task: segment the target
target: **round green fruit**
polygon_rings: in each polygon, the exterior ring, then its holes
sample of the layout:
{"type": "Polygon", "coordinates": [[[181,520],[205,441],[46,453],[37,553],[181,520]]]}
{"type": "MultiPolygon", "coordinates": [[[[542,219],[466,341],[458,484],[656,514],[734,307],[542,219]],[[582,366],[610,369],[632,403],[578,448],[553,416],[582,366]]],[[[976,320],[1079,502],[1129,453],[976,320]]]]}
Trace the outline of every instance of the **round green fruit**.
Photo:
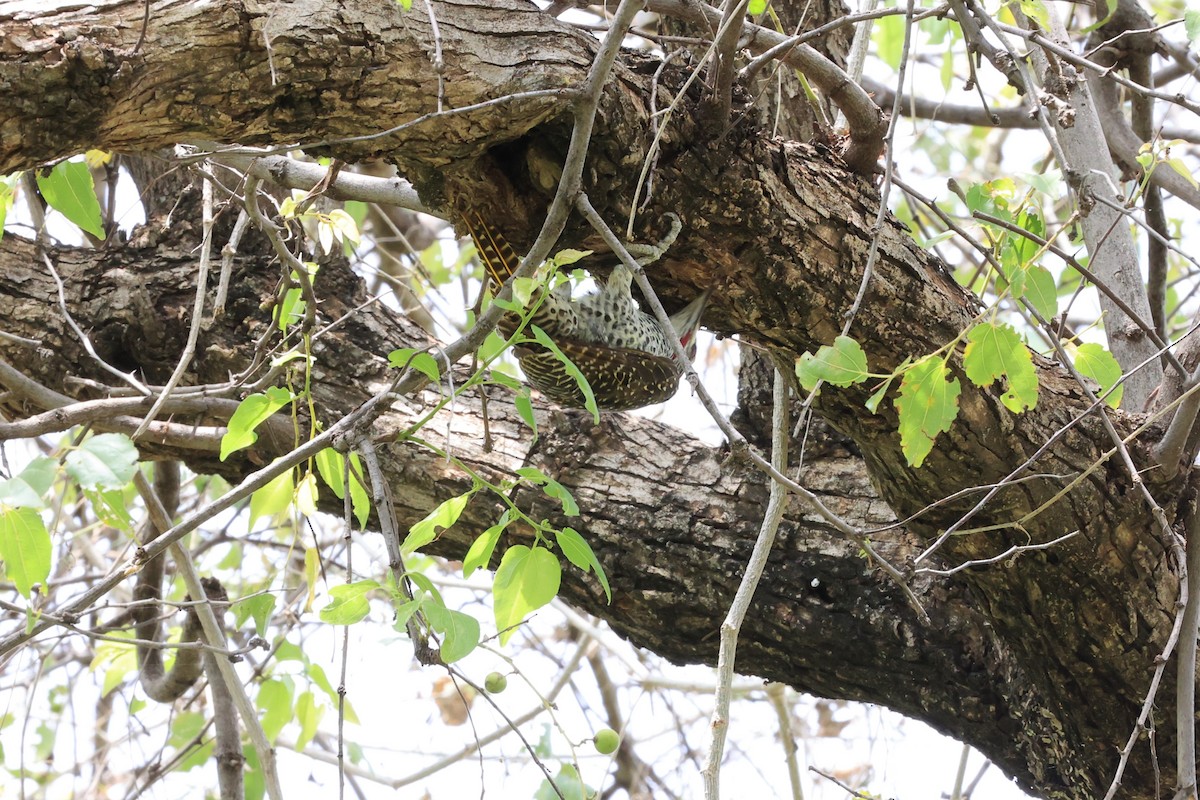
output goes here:
{"type": "Polygon", "coordinates": [[[597,732],[593,739],[594,745],[597,751],[601,754],[607,755],[611,754],[617,750],[620,742],[620,738],[616,731],[607,728],[597,732]]]}
{"type": "Polygon", "coordinates": [[[498,694],[502,692],[506,689],[508,681],[506,676],[498,672],[493,672],[487,675],[484,684],[486,691],[490,694],[498,694]]]}

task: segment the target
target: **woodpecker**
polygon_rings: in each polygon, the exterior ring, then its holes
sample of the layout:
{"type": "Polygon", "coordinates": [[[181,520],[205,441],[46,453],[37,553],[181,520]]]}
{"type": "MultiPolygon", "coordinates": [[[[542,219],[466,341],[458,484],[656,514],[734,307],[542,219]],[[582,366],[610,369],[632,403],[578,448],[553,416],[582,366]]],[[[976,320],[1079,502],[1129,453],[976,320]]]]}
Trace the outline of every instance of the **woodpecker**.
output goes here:
{"type": "MultiPolygon", "coordinates": [[[[632,272],[619,263],[598,291],[572,299],[569,285],[561,285],[552,290],[529,320],[542,329],[588,380],[599,410],[628,410],[664,402],[674,395],[685,366],[675,356],[675,348],[652,315],[640,309],[631,296],[632,272]]],[[[530,384],[563,406],[585,408],[585,393],[555,353],[534,342],[525,342],[515,348],[515,353],[530,384]]],[[[488,274],[499,288],[516,269],[520,261],[507,241],[472,211],[462,216],[488,274]]],[[[695,358],[697,329],[710,291],[706,291],[669,319],[689,359],[695,358]]],[[[511,337],[519,325],[520,319],[511,313],[502,318],[498,327],[506,337],[511,337]]]]}

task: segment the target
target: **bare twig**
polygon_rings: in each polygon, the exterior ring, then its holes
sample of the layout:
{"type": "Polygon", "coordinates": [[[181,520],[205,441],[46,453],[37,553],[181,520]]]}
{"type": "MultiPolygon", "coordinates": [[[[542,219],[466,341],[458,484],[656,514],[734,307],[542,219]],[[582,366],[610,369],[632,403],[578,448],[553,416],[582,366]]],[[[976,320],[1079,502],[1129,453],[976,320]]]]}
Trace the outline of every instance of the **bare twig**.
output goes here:
{"type": "Polygon", "coordinates": [[[959,762],[952,791],[950,795],[950,800],[963,800],[963,792],[962,792],[968,758],[972,748],[967,744],[963,744],[961,750],[959,762]]]}
{"type": "Polygon", "coordinates": [[[250,219],[248,214],[243,207],[239,212],[228,240],[221,250],[221,267],[216,294],[213,303],[213,315],[216,317],[224,314],[232,272],[234,258],[243,235],[248,226],[250,219]]]}
{"type": "MultiPolygon", "coordinates": [[[[738,635],[765,567],[787,504],[788,493],[784,484],[772,480],[766,511],[749,561],[725,620],[721,625],[717,672],[718,682],[711,724],[712,740],[702,772],[706,800],[718,800],[720,768],[728,729],[728,712],[730,700],[730,688],[734,673],[738,635]]],[[[773,393],[772,464],[780,473],[787,468],[789,431],[789,386],[786,376],[776,367],[773,393]]]]}
{"type": "Polygon", "coordinates": [[[779,728],[780,739],[783,746],[788,770],[792,800],[804,800],[797,754],[797,749],[791,725],[791,709],[787,701],[787,685],[777,682],[770,682],[766,688],[766,694],[775,712],[779,728]]]}
{"type": "Polygon", "coordinates": [[[749,0],[727,0],[723,17],[714,41],[714,70],[711,82],[712,115],[719,128],[723,128],[728,125],[732,104],[732,95],[735,72],[735,56],[745,18],[745,10],[749,0]]]}
{"type": "MultiPolygon", "coordinates": [[[[897,123],[900,118],[897,107],[893,107],[884,139],[886,144],[883,183],[880,189],[880,199],[875,220],[871,229],[872,233],[869,249],[858,291],[850,308],[845,315],[841,332],[843,336],[848,336],[853,323],[866,296],[877,259],[880,239],[888,212],[888,201],[893,180],[894,156],[894,137],[897,123]]],[[[914,0],[907,0],[903,43],[897,80],[897,87],[903,86],[909,62],[908,54],[911,46],[913,25],[914,0]]],[[[896,103],[899,96],[897,91],[896,103]]]]}
{"type": "MultiPolygon", "coordinates": [[[[908,117],[931,120],[939,122],[989,128],[1020,129],[1032,129],[1040,127],[1037,119],[1030,116],[1028,107],[981,108],[977,106],[942,102],[936,98],[920,95],[903,94],[899,108],[902,114],[908,117]]],[[[861,85],[873,94],[880,106],[892,106],[895,92],[891,87],[868,76],[863,76],[861,85]]],[[[1200,143],[1200,129],[1176,125],[1162,127],[1161,137],[1170,140],[1179,139],[1193,144],[1200,143]]],[[[893,14],[902,12],[897,8],[883,9],[893,14]]],[[[1113,142],[1106,125],[1105,132],[1111,147],[1113,142]]],[[[1109,121],[1102,111],[1101,120],[1103,124],[1109,121]]]]}
{"type": "Polygon", "coordinates": [[[1187,548],[1186,603],[1184,608],[1176,677],[1176,695],[1177,775],[1175,800],[1190,800],[1195,798],[1197,786],[1195,716],[1196,711],[1195,696],[1198,625],[1200,621],[1200,475],[1193,473],[1190,482],[1192,501],[1186,520],[1187,548]]]}
{"type": "MultiPolygon", "coordinates": [[[[881,149],[885,129],[881,111],[866,92],[839,67],[809,45],[799,45],[789,50],[785,48],[784,62],[803,72],[815,85],[823,90],[837,107],[844,111],[850,128],[851,141],[844,157],[850,167],[861,174],[873,173],[881,149]]],[[[649,0],[648,8],[653,11],[711,26],[718,26],[723,15],[718,9],[697,0],[649,0]]],[[[746,22],[743,27],[747,39],[746,46],[756,55],[786,42],[788,37],[771,29],[746,22]]]]}
{"type": "MultiPolygon", "coordinates": [[[[157,495],[141,471],[135,471],[134,482],[160,535],[153,544],[161,555],[163,545],[171,549],[173,559],[193,600],[199,601],[196,611],[208,643],[222,649],[227,647],[223,628],[207,599],[207,595],[189,553],[178,541],[183,537],[172,535],[187,523],[173,526],[157,495]]],[[[274,752],[259,721],[258,714],[228,658],[217,657],[211,660],[224,680],[258,757],[266,790],[272,800],[282,800],[283,794],[279,782],[274,752]]],[[[147,557],[155,557],[148,552],[152,547],[146,547],[147,557]]]]}
{"type": "Polygon", "coordinates": [[[182,353],[175,369],[144,419],[131,436],[135,440],[141,438],[155,419],[190,365],[195,353],[197,343],[204,316],[204,301],[207,290],[208,274],[211,261],[213,218],[213,193],[211,181],[201,180],[202,186],[202,238],[196,276],[197,285],[187,339],[182,353]]]}
{"type": "Polygon", "coordinates": [[[119,370],[111,365],[98,355],[89,338],[76,322],[67,307],[64,284],[49,256],[43,252],[41,257],[57,287],[57,295],[60,308],[66,321],[87,353],[101,368],[123,381],[143,395],[147,395],[151,392],[144,384],[131,374],[119,370]]]}
{"type": "Polygon", "coordinates": [[[1003,562],[1016,557],[1025,552],[1032,551],[1045,550],[1072,538],[1078,535],[1080,531],[1076,530],[1047,542],[1035,544],[1013,546],[998,555],[987,558],[970,560],[948,569],[921,568],[914,570],[915,574],[933,574],[943,576],[948,576],[974,567],[1003,562]]]}

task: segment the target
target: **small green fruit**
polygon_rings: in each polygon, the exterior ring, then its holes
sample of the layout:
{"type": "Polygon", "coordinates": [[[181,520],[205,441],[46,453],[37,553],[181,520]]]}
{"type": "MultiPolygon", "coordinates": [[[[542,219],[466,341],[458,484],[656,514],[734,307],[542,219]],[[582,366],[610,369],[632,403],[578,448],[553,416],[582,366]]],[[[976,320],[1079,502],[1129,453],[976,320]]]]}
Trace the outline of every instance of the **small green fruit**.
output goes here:
{"type": "Polygon", "coordinates": [[[617,750],[620,742],[620,738],[616,731],[607,728],[601,730],[596,733],[593,739],[594,745],[597,751],[601,754],[607,755],[611,754],[617,750]]]}
{"type": "Polygon", "coordinates": [[[506,676],[498,672],[493,672],[487,675],[484,684],[486,691],[490,694],[497,694],[501,693],[506,689],[508,681],[506,676]]]}

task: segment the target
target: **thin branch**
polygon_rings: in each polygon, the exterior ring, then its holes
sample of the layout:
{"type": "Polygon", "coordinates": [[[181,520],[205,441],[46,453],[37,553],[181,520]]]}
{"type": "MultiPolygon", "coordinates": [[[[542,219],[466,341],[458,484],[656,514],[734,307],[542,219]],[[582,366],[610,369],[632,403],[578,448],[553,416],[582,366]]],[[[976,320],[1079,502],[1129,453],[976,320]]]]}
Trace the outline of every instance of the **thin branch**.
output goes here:
{"type": "Polygon", "coordinates": [[[1186,519],[1187,549],[1186,603],[1184,609],[1176,678],[1176,693],[1177,775],[1175,800],[1195,800],[1197,785],[1195,719],[1196,711],[1195,696],[1198,624],[1200,620],[1200,474],[1193,473],[1190,482],[1192,501],[1186,519]]]}
{"type": "MultiPolygon", "coordinates": [[[[52,612],[61,615],[78,615],[84,613],[98,600],[108,594],[128,577],[138,571],[143,560],[156,557],[207,521],[234,506],[296,465],[311,458],[350,432],[363,420],[371,416],[386,398],[403,387],[409,390],[422,382],[409,371],[351,413],[338,420],[322,433],[266,466],[248,475],[232,490],[202,506],[188,517],[162,534],[136,558],[129,558],[115,568],[112,574],[52,612]]],[[[0,638],[0,657],[29,641],[54,624],[43,619],[28,627],[22,622],[6,636],[0,638]]]]}
{"type": "MultiPolygon", "coordinates": [[[[878,254],[880,240],[888,213],[888,201],[893,181],[895,149],[894,142],[896,126],[900,117],[897,108],[893,107],[884,140],[887,145],[884,156],[884,175],[876,217],[871,229],[872,233],[867,257],[857,293],[844,318],[841,332],[843,336],[848,336],[869,288],[878,254]]],[[[903,41],[896,86],[903,86],[909,62],[908,55],[912,42],[914,0],[907,0],[903,41]]],[[[811,394],[817,394],[815,389],[811,394]]]]}
{"type": "Polygon", "coordinates": [[[150,390],[131,374],[115,368],[98,355],[89,338],[76,322],[68,310],[65,293],[65,287],[52,261],[46,253],[42,252],[41,257],[57,288],[57,295],[60,308],[68,325],[75,334],[89,356],[103,369],[123,381],[143,395],[150,395],[150,390]]]}
{"type": "MultiPolygon", "coordinates": [[[[376,774],[352,762],[345,765],[346,774],[398,789],[419,782],[472,756],[482,748],[505,737],[513,731],[511,726],[520,727],[548,711],[562,691],[576,675],[576,671],[583,660],[587,649],[594,644],[586,637],[578,646],[559,672],[559,676],[546,694],[546,703],[540,702],[521,715],[512,718],[510,722],[466,745],[461,749],[442,758],[414,772],[398,778],[390,778],[376,774]]],[[[337,757],[310,748],[304,751],[305,756],[331,765],[338,764],[337,757]]],[[[278,742],[280,746],[295,750],[295,743],[282,738],[278,742]]]]}
{"type": "MultiPolygon", "coordinates": [[[[981,108],[977,106],[944,102],[929,96],[903,94],[899,106],[900,112],[906,117],[986,128],[1017,129],[1034,129],[1040,127],[1037,119],[1030,115],[1029,107],[981,108]]],[[[864,76],[861,82],[864,88],[874,95],[876,101],[882,106],[893,106],[895,90],[886,84],[868,76],[864,76]]],[[[1161,137],[1170,140],[1181,140],[1193,144],[1200,144],[1200,129],[1175,125],[1162,127],[1161,137]]],[[[1113,143],[1106,124],[1105,131],[1111,148],[1113,143]]],[[[890,8],[885,10],[893,14],[902,13],[900,9],[890,8]]],[[[1110,121],[1102,110],[1101,117],[1102,124],[1110,121]]],[[[1114,152],[1114,157],[1121,158],[1120,154],[1114,152]]]]}
{"type": "MultiPolygon", "coordinates": [[[[131,433],[138,426],[139,418],[113,415],[120,411],[145,411],[153,400],[151,396],[77,402],[32,380],[0,359],[0,383],[39,407],[53,410],[24,420],[0,423],[0,441],[62,431],[79,424],[91,424],[98,429],[131,433]]],[[[223,429],[172,423],[155,422],[152,426],[153,441],[191,450],[218,452],[223,429]]],[[[228,418],[234,403],[216,398],[177,397],[165,404],[168,410],[178,408],[181,413],[202,413],[206,410],[218,411],[228,418]]]]}
{"type": "Polygon", "coordinates": [[[771,681],[766,688],[766,694],[776,714],[781,742],[784,749],[785,759],[788,769],[792,800],[804,800],[795,739],[791,724],[791,709],[787,701],[787,685],[771,681]]]}
{"type": "MultiPolygon", "coordinates": [[[[240,148],[236,151],[222,151],[214,159],[219,163],[240,169],[255,177],[286,188],[310,191],[328,174],[328,170],[319,164],[299,160],[282,155],[272,155],[270,150],[257,150],[250,148],[240,148]]],[[[336,175],[325,193],[327,197],[336,200],[358,200],[403,208],[422,213],[438,215],[422,202],[415,190],[407,180],[397,177],[384,178],[342,170],[336,175]]],[[[219,151],[219,146],[211,145],[211,151],[219,151]]]]}
{"type": "Polygon", "coordinates": [[[1080,530],[1076,530],[1045,543],[1013,546],[998,555],[987,558],[970,560],[948,569],[922,568],[915,570],[913,574],[932,574],[942,576],[948,576],[974,567],[987,565],[1006,561],[1028,551],[1034,551],[1045,550],[1079,535],[1080,530]]]}
{"type": "MultiPolygon", "coordinates": [[[[188,551],[179,542],[181,536],[172,537],[172,533],[183,527],[183,523],[172,528],[170,519],[144,474],[140,470],[135,472],[134,483],[146,506],[152,521],[160,533],[152,546],[159,547],[160,556],[163,544],[170,548],[176,565],[192,599],[201,602],[195,609],[209,644],[222,648],[226,647],[224,629],[207,599],[207,594],[188,551]]],[[[247,694],[230,660],[218,657],[211,660],[224,681],[257,755],[267,793],[274,800],[282,800],[283,794],[279,783],[274,751],[260,723],[257,710],[247,694]]]]}
{"type": "Polygon", "coordinates": [[[461,107],[427,113],[383,131],[351,137],[341,137],[311,142],[292,143],[262,150],[234,145],[213,145],[203,153],[197,156],[195,160],[204,160],[213,157],[223,158],[229,155],[249,155],[256,158],[265,155],[283,155],[298,149],[310,150],[342,144],[379,140],[440,118],[472,113],[515,102],[547,98],[562,102],[581,98],[579,90],[569,87],[518,92],[461,107]]]}
{"type": "MultiPolygon", "coordinates": [[[[767,506],[758,536],[733,601],[721,627],[717,671],[717,687],[711,723],[712,739],[702,773],[706,800],[718,800],[720,770],[728,728],[728,713],[730,701],[730,689],[734,674],[738,635],[765,567],[787,504],[788,493],[783,483],[771,481],[767,506]]],[[[776,367],[773,391],[772,464],[780,473],[787,468],[789,433],[789,383],[782,371],[776,367]]]]}
{"type": "Polygon", "coordinates": [[[714,40],[714,76],[711,82],[712,116],[719,130],[729,125],[735,72],[735,56],[745,19],[745,10],[749,0],[726,0],[724,14],[714,40]]]}
{"type": "Polygon", "coordinates": [[[196,276],[197,285],[187,339],[182,353],[174,371],[144,419],[131,436],[135,441],[142,437],[155,419],[190,365],[195,353],[200,330],[204,319],[204,301],[207,290],[208,276],[212,256],[213,201],[212,183],[208,180],[202,180],[202,238],[196,276]]]}
{"type": "Polygon", "coordinates": [[[998,29],[1022,38],[1071,65],[1110,79],[1134,92],[1180,106],[1195,114],[1200,115],[1200,105],[1187,99],[1182,93],[1174,93],[1159,91],[1130,80],[1111,68],[1081,56],[1068,47],[1052,40],[1041,31],[997,23],[998,29]]]}
{"type": "Polygon", "coordinates": [[[234,258],[241,240],[248,227],[250,220],[249,215],[244,208],[240,208],[229,238],[221,251],[221,268],[216,292],[213,303],[213,317],[219,317],[224,314],[232,275],[234,258]]]}
{"type": "MultiPolygon", "coordinates": [[[[11,422],[0,422],[0,441],[31,437],[64,431],[79,425],[91,424],[100,426],[131,413],[145,412],[154,400],[154,396],[76,401],[46,388],[48,394],[33,400],[37,405],[50,408],[45,412],[11,422]]],[[[162,408],[173,414],[204,415],[228,419],[236,408],[238,402],[214,397],[178,396],[166,402],[162,408]]],[[[214,450],[224,429],[205,426],[195,427],[176,424],[176,428],[195,432],[198,441],[189,449],[198,450],[214,450]]],[[[21,373],[0,360],[0,383],[28,397],[13,378],[21,373]]]]}
{"type": "MultiPolygon", "coordinates": [[[[784,60],[790,50],[799,45],[815,39],[822,38],[831,32],[847,25],[855,25],[855,43],[857,44],[860,31],[866,31],[864,50],[870,43],[869,31],[871,26],[858,24],[865,22],[869,23],[877,19],[906,13],[904,9],[892,7],[875,9],[842,16],[816,28],[792,36],[760,53],[739,71],[739,81],[748,83],[771,61],[784,60]]],[[[934,8],[924,9],[914,15],[914,20],[943,16],[949,8],[947,3],[934,8]]],[[[869,79],[862,78],[860,72],[857,78],[853,63],[855,45],[853,45],[850,61],[847,67],[847,74],[870,91],[878,93],[876,89],[865,84],[869,79]]],[[[883,105],[890,104],[885,101],[883,105]]]]}
{"type": "MultiPolygon", "coordinates": [[[[781,60],[802,72],[829,97],[832,102],[845,113],[850,129],[850,144],[844,155],[847,164],[860,175],[873,173],[881,149],[885,127],[882,112],[865,91],[847,75],[845,71],[809,45],[799,45],[786,51],[781,60]]],[[[649,10],[701,24],[715,26],[720,23],[723,14],[711,5],[693,0],[648,0],[649,10]]],[[[786,42],[789,37],[768,28],[745,22],[746,46],[754,53],[759,54],[786,42]]]]}
{"type": "Polygon", "coordinates": [[[1151,717],[1158,689],[1172,653],[1181,634],[1183,619],[1188,597],[1188,579],[1183,575],[1180,582],[1180,596],[1177,602],[1177,610],[1167,642],[1162,651],[1155,660],[1156,666],[1134,727],[1125,745],[1121,750],[1117,767],[1113,778],[1103,800],[1113,800],[1118,790],[1131,753],[1151,717]]]}
{"type": "MultiPolygon", "coordinates": [[[[1073,256],[1054,243],[1011,222],[984,212],[972,212],[974,218],[1021,236],[1056,255],[1095,286],[1102,296],[1106,298],[1132,322],[1162,354],[1169,365],[1181,375],[1187,375],[1188,372],[1172,353],[1169,344],[1159,337],[1152,322],[1133,308],[1119,292],[1087,266],[1085,266],[1073,256]]],[[[1089,264],[1095,263],[1094,258],[1089,264]]]]}
{"type": "Polygon", "coordinates": [[[961,750],[958,767],[956,772],[955,781],[950,796],[950,800],[963,800],[963,785],[968,759],[972,748],[967,744],[963,744],[961,750]]]}

